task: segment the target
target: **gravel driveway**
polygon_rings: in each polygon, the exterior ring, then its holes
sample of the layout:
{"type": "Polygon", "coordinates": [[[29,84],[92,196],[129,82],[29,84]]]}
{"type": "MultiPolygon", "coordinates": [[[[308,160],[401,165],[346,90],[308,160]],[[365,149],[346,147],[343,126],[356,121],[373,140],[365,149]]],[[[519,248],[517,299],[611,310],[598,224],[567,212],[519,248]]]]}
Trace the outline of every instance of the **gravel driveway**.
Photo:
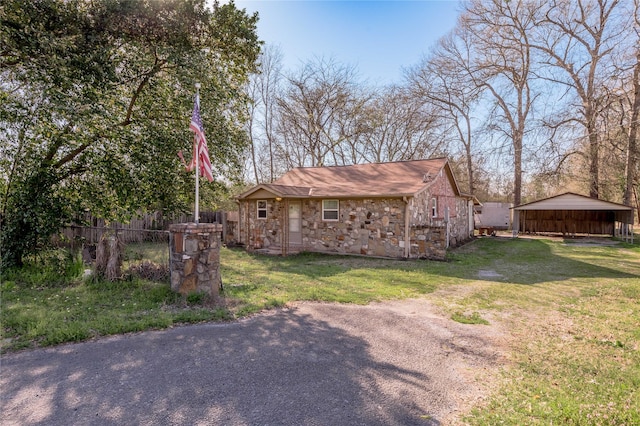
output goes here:
{"type": "Polygon", "coordinates": [[[441,316],[426,300],[417,299],[372,304],[367,306],[307,303],[258,315],[238,322],[194,325],[107,338],[88,342],[2,355],[0,376],[0,423],[4,425],[421,425],[452,424],[486,393],[486,385],[496,374],[503,360],[500,348],[501,335],[495,326],[459,324],[441,316]]]}

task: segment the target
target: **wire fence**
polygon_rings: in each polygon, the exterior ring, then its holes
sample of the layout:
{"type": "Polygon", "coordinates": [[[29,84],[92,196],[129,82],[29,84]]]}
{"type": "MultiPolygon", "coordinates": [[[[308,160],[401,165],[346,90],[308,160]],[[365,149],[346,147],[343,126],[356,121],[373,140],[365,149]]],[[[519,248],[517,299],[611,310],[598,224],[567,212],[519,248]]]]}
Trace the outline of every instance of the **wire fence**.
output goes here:
{"type": "Polygon", "coordinates": [[[71,226],[62,230],[61,236],[53,241],[56,246],[68,248],[76,252],[80,252],[85,264],[99,267],[100,259],[102,255],[101,248],[109,245],[103,242],[109,240],[118,243],[109,247],[117,247],[122,271],[132,271],[146,278],[155,279],[161,279],[168,275],[170,250],[169,251],[169,231],[112,227],[71,226]]]}
{"type": "MultiPolygon", "coordinates": [[[[104,219],[94,217],[89,213],[77,218],[76,223],[63,228],[55,241],[58,245],[65,244],[77,248],[77,245],[94,244],[98,243],[104,234],[109,232],[113,235],[117,235],[119,240],[124,243],[141,242],[150,242],[163,240],[163,233],[168,231],[170,224],[194,222],[193,214],[180,214],[165,216],[158,212],[150,212],[133,219],[128,223],[113,222],[108,224],[104,219]]],[[[200,212],[199,223],[217,223],[223,225],[223,243],[233,243],[237,239],[238,229],[238,212],[210,211],[200,212]]]]}
{"type": "MultiPolygon", "coordinates": [[[[74,224],[63,228],[52,240],[54,246],[69,249],[76,253],[81,253],[83,262],[94,269],[97,273],[117,277],[127,274],[136,275],[155,280],[168,278],[170,253],[169,246],[169,226],[173,223],[183,223],[193,221],[193,217],[188,215],[176,215],[168,217],[156,212],[143,215],[125,224],[115,222],[108,224],[102,219],[93,217],[88,213],[77,221],[87,225],[74,224]],[[109,270],[108,265],[113,266],[109,270]]],[[[222,235],[224,244],[234,244],[238,233],[238,224],[237,212],[210,211],[200,213],[200,223],[222,223],[223,231],[222,235]]]]}

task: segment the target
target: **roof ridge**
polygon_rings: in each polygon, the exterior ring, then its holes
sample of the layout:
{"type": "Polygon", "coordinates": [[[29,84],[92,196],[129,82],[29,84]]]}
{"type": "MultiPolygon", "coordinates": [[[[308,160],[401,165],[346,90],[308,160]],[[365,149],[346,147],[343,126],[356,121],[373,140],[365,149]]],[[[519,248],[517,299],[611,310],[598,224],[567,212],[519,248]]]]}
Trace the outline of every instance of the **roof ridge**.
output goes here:
{"type": "Polygon", "coordinates": [[[310,166],[303,166],[295,167],[290,170],[303,169],[333,168],[355,167],[359,166],[378,165],[383,165],[403,163],[418,162],[430,161],[443,160],[448,161],[448,159],[445,155],[441,157],[429,158],[425,159],[409,160],[401,160],[386,162],[373,162],[352,164],[348,165],[310,166]]]}

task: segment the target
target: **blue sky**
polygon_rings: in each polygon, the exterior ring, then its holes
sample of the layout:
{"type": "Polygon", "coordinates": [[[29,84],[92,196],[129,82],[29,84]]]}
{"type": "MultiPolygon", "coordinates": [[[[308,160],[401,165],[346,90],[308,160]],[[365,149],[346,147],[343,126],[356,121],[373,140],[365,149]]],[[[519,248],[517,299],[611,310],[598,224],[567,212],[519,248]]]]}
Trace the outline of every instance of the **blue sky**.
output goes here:
{"type": "Polygon", "coordinates": [[[356,66],[362,79],[374,84],[400,83],[402,79],[402,68],[411,66],[419,62],[421,58],[437,41],[454,27],[458,14],[459,4],[457,0],[388,1],[296,0],[247,0],[235,0],[236,6],[250,13],[259,12],[258,36],[267,43],[280,46],[284,55],[284,70],[291,70],[316,57],[332,58],[340,63],[356,66]]]}

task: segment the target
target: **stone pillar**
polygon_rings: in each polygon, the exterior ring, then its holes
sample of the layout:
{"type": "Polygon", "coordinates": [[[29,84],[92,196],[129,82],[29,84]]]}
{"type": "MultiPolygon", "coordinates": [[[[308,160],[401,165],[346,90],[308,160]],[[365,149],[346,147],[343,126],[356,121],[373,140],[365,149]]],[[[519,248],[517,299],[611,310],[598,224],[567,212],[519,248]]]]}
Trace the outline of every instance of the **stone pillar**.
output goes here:
{"type": "Polygon", "coordinates": [[[170,225],[170,253],[171,289],[182,294],[205,293],[217,300],[222,283],[220,273],[220,252],[222,225],[207,223],[185,223],[170,225]]]}

